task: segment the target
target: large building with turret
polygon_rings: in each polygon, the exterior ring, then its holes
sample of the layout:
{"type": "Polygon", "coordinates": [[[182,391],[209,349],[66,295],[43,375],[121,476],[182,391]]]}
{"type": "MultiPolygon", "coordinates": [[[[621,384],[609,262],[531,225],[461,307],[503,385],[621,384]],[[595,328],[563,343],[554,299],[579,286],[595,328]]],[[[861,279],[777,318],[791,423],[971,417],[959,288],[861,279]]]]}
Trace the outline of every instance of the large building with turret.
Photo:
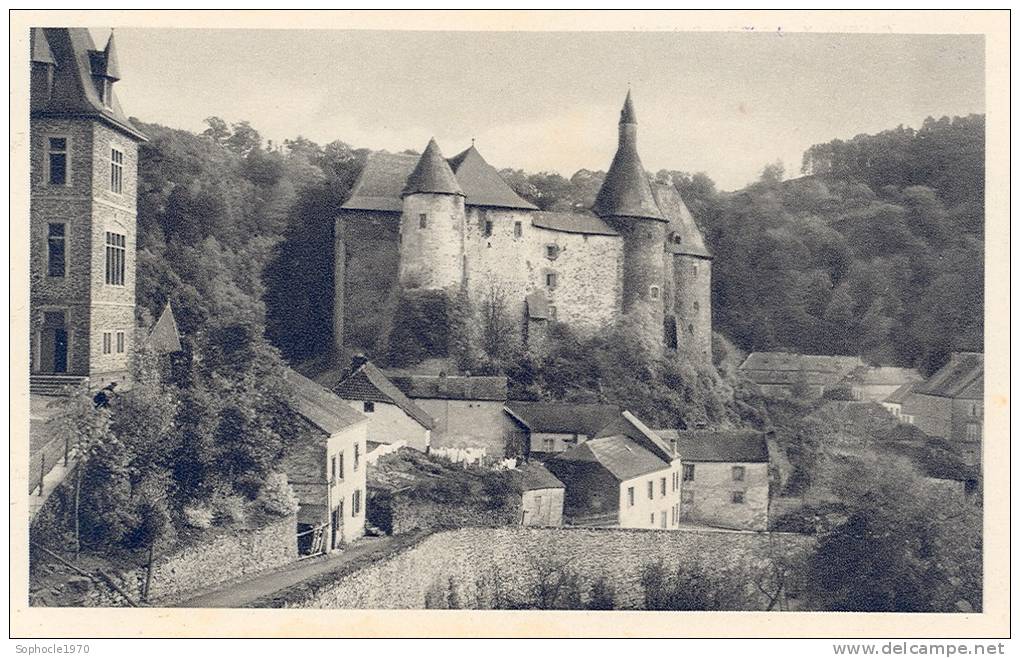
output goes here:
{"type": "Polygon", "coordinates": [[[31,33],[30,130],[31,184],[30,207],[30,322],[32,390],[42,392],[87,379],[95,387],[126,381],[135,339],[135,260],[138,145],[146,139],[129,121],[118,100],[115,86],[121,75],[113,35],[103,49],[97,49],[87,28],[32,28],[31,33]]]}
{"type": "Polygon", "coordinates": [[[337,348],[372,349],[380,326],[383,333],[400,313],[400,304],[418,294],[446,299],[447,308],[440,315],[453,316],[460,304],[470,306],[474,327],[484,324],[486,311],[496,302],[522,340],[538,352],[552,322],[568,323],[581,336],[590,336],[628,315],[631,327],[657,349],[673,352],[695,364],[711,364],[711,256],[689,210],[673,185],[652,182],[642,165],[637,146],[637,118],[629,91],[620,115],[618,148],[591,210],[563,212],[542,211],[517,194],[473,146],[449,159],[433,139],[421,155],[374,153],[368,159],[336,223],[336,285],[333,334],[337,348]]]}

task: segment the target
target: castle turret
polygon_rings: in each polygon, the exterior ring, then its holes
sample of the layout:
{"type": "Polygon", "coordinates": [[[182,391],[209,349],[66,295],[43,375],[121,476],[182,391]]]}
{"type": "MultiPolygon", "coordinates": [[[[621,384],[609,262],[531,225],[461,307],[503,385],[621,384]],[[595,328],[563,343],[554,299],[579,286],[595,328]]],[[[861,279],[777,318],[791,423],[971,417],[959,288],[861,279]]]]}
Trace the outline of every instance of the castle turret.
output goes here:
{"type": "Polygon", "coordinates": [[[461,285],[464,275],[464,249],[465,195],[447,161],[443,156],[436,141],[432,138],[407,181],[402,194],[402,209],[399,253],[400,257],[399,280],[404,289],[434,289],[453,290],[461,285]]]}
{"type": "Polygon", "coordinates": [[[644,329],[649,339],[661,342],[663,334],[663,316],[664,250],[666,221],[659,209],[637,150],[637,119],[629,90],[620,115],[618,149],[594,204],[593,211],[622,236],[624,244],[623,283],[623,312],[628,313],[640,310],[644,329]]]}

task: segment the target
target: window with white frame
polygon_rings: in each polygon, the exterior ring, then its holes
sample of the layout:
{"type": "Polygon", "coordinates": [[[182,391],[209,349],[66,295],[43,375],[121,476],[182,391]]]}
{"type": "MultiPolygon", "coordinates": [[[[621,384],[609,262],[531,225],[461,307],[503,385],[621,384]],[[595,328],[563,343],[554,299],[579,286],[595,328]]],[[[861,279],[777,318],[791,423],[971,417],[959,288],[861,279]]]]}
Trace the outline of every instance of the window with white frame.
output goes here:
{"type": "Polygon", "coordinates": [[[126,241],[125,235],[107,231],[106,234],[106,272],[105,281],[107,285],[125,286],[126,241]]]}
{"type": "Polygon", "coordinates": [[[117,194],[122,194],[123,186],[124,152],[114,147],[115,148],[111,148],[110,163],[110,191],[117,194]]]}
{"type": "Polygon", "coordinates": [[[49,185],[67,185],[69,182],[69,138],[62,136],[47,137],[47,180],[49,185]]]}

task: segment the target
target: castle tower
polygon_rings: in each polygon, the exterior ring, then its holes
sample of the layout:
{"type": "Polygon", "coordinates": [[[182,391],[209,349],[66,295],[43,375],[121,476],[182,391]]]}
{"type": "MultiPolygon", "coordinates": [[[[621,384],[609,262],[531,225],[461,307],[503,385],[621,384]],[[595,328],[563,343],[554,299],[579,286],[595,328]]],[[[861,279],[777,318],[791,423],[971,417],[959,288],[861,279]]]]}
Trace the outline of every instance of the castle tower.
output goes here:
{"type": "Polygon", "coordinates": [[[127,380],[135,333],[135,256],[138,144],[146,139],[126,118],[113,88],[120,75],[113,35],[103,50],[97,50],[87,28],[32,28],[31,35],[30,139],[31,143],[30,244],[30,329],[32,381],[60,375],[87,377],[93,387],[127,380]]]}
{"type": "Polygon", "coordinates": [[[399,243],[399,285],[406,290],[443,290],[452,291],[460,287],[464,278],[464,265],[465,195],[434,138],[429,143],[407,181],[402,193],[402,208],[399,243]]]}
{"type": "Polygon", "coordinates": [[[593,211],[622,236],[624,245],[623,266],[623,313],[639,312],[642,320],[641,326],[648,339],[661,346],[663,335],[663,287],[665,279],[664,252],[666,220],[658,208],[637,150],[637,120],[629,90],[620,115],[618,149],[594,204],[593,211]]]}

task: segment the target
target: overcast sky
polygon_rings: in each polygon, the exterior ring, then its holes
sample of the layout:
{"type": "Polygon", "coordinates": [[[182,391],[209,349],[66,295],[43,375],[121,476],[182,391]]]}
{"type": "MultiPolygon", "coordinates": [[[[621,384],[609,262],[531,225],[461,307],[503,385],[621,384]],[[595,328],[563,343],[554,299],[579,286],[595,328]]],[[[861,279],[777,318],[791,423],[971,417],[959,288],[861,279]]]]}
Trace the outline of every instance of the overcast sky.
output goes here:
{"type": "MultiPolygon", "coordinates": [[[[918,127],[925,117],[984,112],[984,44],[981,36],[754,33],[567,33],[122,29],[116,30],[122,77],[116,88],[126,112],[143,120],[199,132],[207,116],[250,121],[266,138],[280,141],[300,134],[323,144],[338,138],[354,146],[389,150],[422,149],[433,135],[447,156],[466,148],[473,136],[480,151],[494,166],[556,171],[568,176],[580,168],[607,169],[615,149],[618,111],[630,83],[639,121],[639,148],[646,168],[704,171],[723,189],[736,189],[756,178],[763,165],[781,158],[790,177],[798,174],[802,152],[812,144],[905,125],[918,127]]],[[[100,49],[109,31],[93,30],[100,49]]]]}

